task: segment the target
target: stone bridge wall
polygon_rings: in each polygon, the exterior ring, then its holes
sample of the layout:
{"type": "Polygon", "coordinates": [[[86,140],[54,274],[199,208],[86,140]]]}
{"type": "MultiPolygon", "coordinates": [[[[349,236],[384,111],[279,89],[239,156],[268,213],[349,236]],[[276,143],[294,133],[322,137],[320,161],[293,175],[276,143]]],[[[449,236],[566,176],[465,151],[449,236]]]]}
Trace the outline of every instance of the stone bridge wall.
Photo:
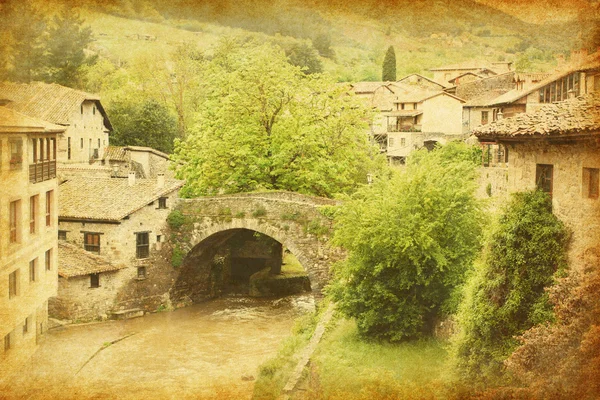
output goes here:
{"type": "Polygon", "coordinates": [[[177,208],[185,217],[185,224],[172,233],[172,250],[177,253],[186,255],[180,268],[179,276],[171,290],[171,298],[175,303],[187,300],[197,301],[213,296],[210,276],[211,260],[216,254],[216,248],[230,237],[227,233],[242,229],[252,230],[266,235],[278,241],[295,255],[307,271],[315,295],[319,297],[322,289],[329,279],[329,268],[331,263],[341,259],[344,255],[340,249],[332,248],[329,244],[329,239],[332,233],[332,220],[324,215],[323,208],[337,204],[333,200],[308,196],[287,192],[268,192],[264,193],[251,193],[190,199],[182,199],[177,208]]]}

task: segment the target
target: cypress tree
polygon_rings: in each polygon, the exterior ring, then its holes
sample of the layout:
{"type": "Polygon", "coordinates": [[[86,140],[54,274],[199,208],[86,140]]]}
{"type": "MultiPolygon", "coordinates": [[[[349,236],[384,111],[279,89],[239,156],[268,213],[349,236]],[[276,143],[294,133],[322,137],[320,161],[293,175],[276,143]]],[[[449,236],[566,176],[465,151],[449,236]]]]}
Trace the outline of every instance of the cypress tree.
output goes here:
{"type": "Polygon", "coordinates": [[[394,48],[393,46],[389,46],[384,59],[382,69],[382,81],[396,81],[396,60],[394,48]]]}

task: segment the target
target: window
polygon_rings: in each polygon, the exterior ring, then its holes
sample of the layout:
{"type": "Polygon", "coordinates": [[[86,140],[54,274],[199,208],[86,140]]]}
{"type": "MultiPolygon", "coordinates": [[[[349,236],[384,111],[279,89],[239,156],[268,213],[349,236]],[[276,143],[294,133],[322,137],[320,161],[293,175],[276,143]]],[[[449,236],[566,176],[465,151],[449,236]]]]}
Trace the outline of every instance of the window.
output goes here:
{"type": "Polygon", "coordinates": [[[58,239],[61,240],[67,240],[67,231],[61,230],[59,230],[58,233],[58,239]]]}
{"type": "Polygon", "coordinates": [[[10,157],[10,169],[20,169],[22,164],[22,139],[9,139],[10,157]]]}
{"type": "Polygon", "coordinates": [[[141,233],[136,233],[136,256],[138,259],[143,258],[149,258],[149,232],[143,232],[141,233]]]}
{"type": "Polygon", "coordinates": [[[29,278],[30,282],[35,282],[37,277],[37,258],[35,259],[30,261],[29,266],[29,278]]]}
{"type": "Polygon", "coordinates": [[[52,218],[53,198],[53,190],[49,190],[51,191],[46,192],[46,226],[52,226],[52,218]]]}
{"type": "Polygon", "coordinates": [[[541,190],[548,193],[552,196],[553,186],[553,165],[545,164],[537,164],[536,169],[536,186],[541,190]]]}
{"type": "Polygon", "coordinates": [[[34,234],[36,233],[36,229],[37,221],[36,222],[37,217],[37,215],[36,217],[39,200],[38,202],[39,196],[37,195],[30,197],[30,234],[34,234]]]}
{"type": "Polygon", "coordinates": [[[101,147],[101,140],[99,137],[98,142],[98,147],[97,145],[98,149],[101,147]]]}
{"type": "Polygon", "coordinates": [[[94,105],[93,110],[93,115],[97,114],[96,113],[96,108],[94,105]]]}
{"type": "Polygon", "coordinates": [[[9,299],[18,296],[19,292],[19,270],[16,270],[9,274],[9,299]]]}
{"type": "Polygon", "coordinates": [[[6,335],[5,334],[4,341],[4,350],[5,352],[9,350],[10,350],[11,346],[11,336],[10,338],[11,333],[10,333],[6,335]]]}
{"type": "Polygon", "coordinates": [[[84,233],[84,247],[86,251],[97,253],[99,254],[100,252],[100,234],[98,233],[91,233],[88,232],[84,233]]]}
{"type": "Polygon", "coordinates": [[[481,125],[486,125],[488,123],[489,119],[489,112],[487,111],[482,111],[481,114],[481,125]]]}
{"type": "Polygon", "coordinates": [[[17,200],[10,203],[9,221],[10,223],[10,243],[16,243],[20,242],[20,238],[21,232],[20,233],[21,207],[21,201],[17,200]]]}
{"type": "Polygon", "coordinates": [[[96,274],[90,274],[90,287],[92,288],[96,288],[100,287],[99,276],[100,276],[99,273],[94,273],[96,274]]]}
{"type": "Polygon", "coordinates": [[[67,159],[70,160],[71,158],[71,137],[68,137],[67,140],[67,159]]]}
{"type": "Polygon", "coordinates": [[[45,252],[45,267],[47,271],[50,271],[52,268],[52,249],[50,249],[45,252]]]}
{"type": "Polygon", "coordinates": [[[401,146],[404,147],[406,146],[406,138],[401,138],[401,146]]]}
{"type": "Polygon", "coordinates": [[[80,109],[81,114],[83,115],[84,111],[83,108],[83,104],[81,104],[80,109]]]}
{"type": "Polygon", "coordinates": [[[595,199],[599,198],[600,190],[600,169],[596,168],[583,168],[583,193],[584,197],[595,199]]]}
{"type": "Polygon", "coordinates": [[[84,147],[84,139],[82,138],[80,138],[80,148],[83,149],[84,147]]]}
{"type": "Polygon", "coordinates": [[[166,197],[162,197],[158,199],[158,208],[161,209],[166,209],[167,207],[167,199],[166,197]]]}
{"type": "Polygon", "coordinates": [[[417,103],[414,103],[413,105],[413,109],[416,110],[417,110],[417,103]]]}
{"type": "Polygon", "coordinates": [[[147,275],[146,274],[146,268],[145,266],[141,266],[137,268],[137,278],[140,279],[146,279],[147,275]]]}
{"type": "Polygon", "coordinates": [[[26,318],[23,324],[23,335],[27,334],[30,330],[30,325],[32,317],[30,316],[26,318]]]}
{"type": "Polygon", "coordinates": [[[388,146],[389,148],[393,148],[394,146],[394,138],[389,138],[388,141],[388,146]]]}

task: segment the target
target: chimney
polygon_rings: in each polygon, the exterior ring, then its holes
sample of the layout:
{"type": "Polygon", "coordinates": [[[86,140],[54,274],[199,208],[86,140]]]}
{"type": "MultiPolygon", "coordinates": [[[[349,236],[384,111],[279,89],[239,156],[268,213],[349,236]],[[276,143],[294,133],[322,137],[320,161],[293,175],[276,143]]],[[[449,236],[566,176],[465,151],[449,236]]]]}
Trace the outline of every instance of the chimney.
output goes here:
{"type": "Polygon", "coordinates": [[[157,176],[157,188],[164,188],[165,184],[165,177],[164,173],[158,173],[157,176]]]}
{"type": "Polygon", "coordinates": [[[569,89],[571,90],[568,90],[567,95],[568,95],[568,99],[572,99],[576,97],[575,95],[576,93],[573,89],[569,89]]]}
{"type": "Polygon", "coordinates": [[[497,120],[499,121],[503,119],[503,114],[501,110],[499,110],[497,114],[497,120]]]}
{"type": "Polygon", "coordinates": [[[134,171],[130,171],[128,174],[128,185],[130,186],[134,186],[135,184],[136,178],[136,174],[134,171]]]}

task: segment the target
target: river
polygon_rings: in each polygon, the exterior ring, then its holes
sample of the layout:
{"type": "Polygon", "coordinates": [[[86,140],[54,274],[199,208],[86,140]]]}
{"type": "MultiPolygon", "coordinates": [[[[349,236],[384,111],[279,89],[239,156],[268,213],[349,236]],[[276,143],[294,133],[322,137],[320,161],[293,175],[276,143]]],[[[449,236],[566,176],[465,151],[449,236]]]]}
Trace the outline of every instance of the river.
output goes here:
{"type": "Polygon", "coordinates": [[[57,328],[48,332],[30,361],[8,387],[0,388],[0,398],[6,399],[247,399],[251,397],[259,365],[274,355],[282,341],[289,336],[294,321],[300,314],[315,310],[312,294],[304,294],[273,300],[238,297],[225,297],[173,311],[150,314],[140,318],[57,328]]]}

